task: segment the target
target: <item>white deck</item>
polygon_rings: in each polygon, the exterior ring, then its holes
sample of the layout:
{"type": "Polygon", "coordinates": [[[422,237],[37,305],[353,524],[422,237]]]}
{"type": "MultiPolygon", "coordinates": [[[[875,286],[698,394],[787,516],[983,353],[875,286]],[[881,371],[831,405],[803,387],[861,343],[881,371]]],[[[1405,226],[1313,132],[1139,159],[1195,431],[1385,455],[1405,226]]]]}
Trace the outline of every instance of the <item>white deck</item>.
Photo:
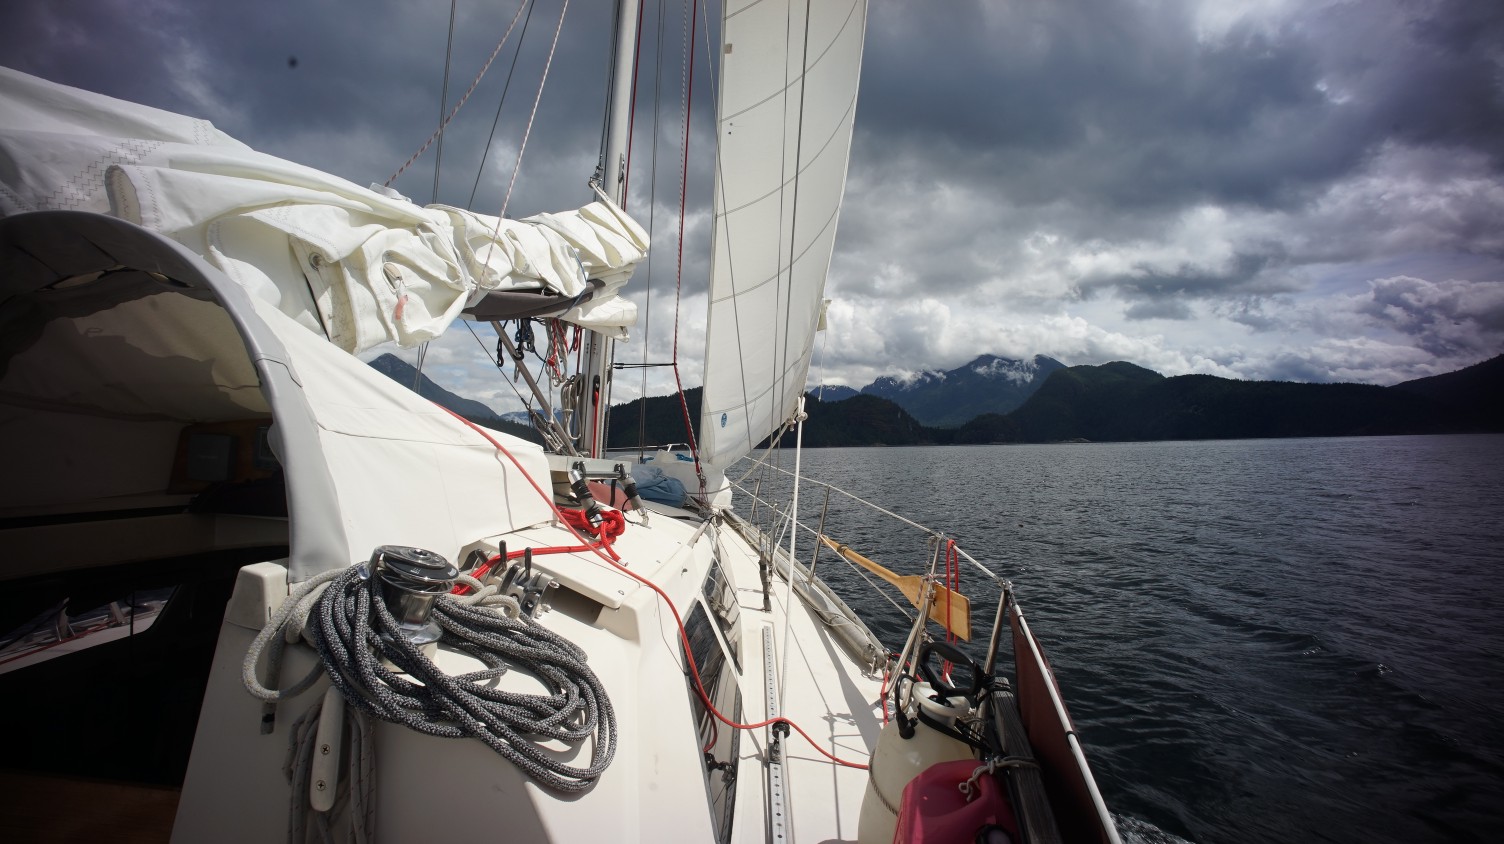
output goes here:
{"type": "MultiPolygon", "coordinates": [[[[795,594],[784,713],[830,752],[845,760],[865,764],[881,726],[879,702],[880,678],[865,673],[844,653],[825,624],[813,616],[795,594]]],[[[857,819],[867,780],[866,770],[834,765],[796,733],[789,735],[784,778],[792,842],[855,841],[857,832],[857,819]]],[[[721,531],[725,563],[739,587],[747,653],[741,685],[748,723],[768,718],[763,687],[761,627],[773,626],[776,648],[784,648],[785,582],[775,576],[772,591],[772,612],[764,614],[756,553],[731,530],[721,531]]],[[[750,730],[741,744],[742,772],[738,785],[734,842],[771,841],[766,825],[767,784],[765,761],[769,729],[750,730]]],[[[781,649],[774,664],[782,665],[781,649]]]]}
{"type": "MultiPolygon", "coordinates": [[[[590,554],[536,556],[533,567],[550,571],[561,584],[540,622],[586,649],[615,709],[620,736],[615,760],[593,787],[580,795],[560,796],[526,780],[519,770],[474,739],[443,740],[384,723],[377,728],[378,840],[476,840],[505,832],[509,840],[714,841],[703,762],[674,619],[658,595],[590,554]]],[[[240,606],[239,589],[222,632],[174,833],[174,840],[266,840],[284,837],[289,793],[280,768],[290,725],[324,690],[325,682],[279,708],[274,735],[258,734],[260,704],[240,686],[239,666],[254,632],[232,620],[266,616],[240,606]]],[[[880,725],[879,678],[860,669],[795,595],[785,713],[831,753],[864,764],[880,725]]],[[[854,840],[866,771],[834,765],[795,733],[789,737],[786,770],[788,841],[854,840]]],[[[693,542],[698,524],[655,513],[649,525],[631,524],[615,546],[626,564],[668,593],[687,619],[712,558],[709,533],[693,542]]],[[[745,723],[766,719],[762,628],[773,625],[778,649],[784,647],[784,582],[774,577],[772,611],[764,613],[756,553],[730,527],[717,529],[723,567],[738,588],[742,649],[741,691],[745,723]]],[[[766,756],[770,730],[761,727],[742,735],[731,841],[770,842],[766,756]]],[[[577,543],[561,528],[544,524],[505,536],[510,549],[577,543]]],[[[316,659],[306,645],[291,648],[281,683],[301,675],[316,659]]],[[[476,667],[469,657],[441,649],[439,664],[454,674],[476,667]]],[[[514,671],[502,683],[523,690],[536,680],[514,671]]],[[[565,758],[588,759],[589,745],[559,751],[565,758]]]]}

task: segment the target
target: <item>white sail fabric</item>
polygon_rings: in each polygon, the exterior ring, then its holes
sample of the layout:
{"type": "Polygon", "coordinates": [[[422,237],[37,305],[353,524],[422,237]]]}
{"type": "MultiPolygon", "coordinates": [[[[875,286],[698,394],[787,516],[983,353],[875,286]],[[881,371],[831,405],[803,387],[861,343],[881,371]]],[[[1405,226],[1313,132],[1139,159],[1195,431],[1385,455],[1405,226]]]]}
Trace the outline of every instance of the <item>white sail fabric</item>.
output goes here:
{"type": "Polygon", "coordinates": [[[793,413],[807,376],[846,178],[866,22],[866,0],[823,0],[813,3],[784,0],[731,0],[726,4],[719,98],[713,260],[708,319],[700,454],[711,469],[723,471],[776,429],[793,413]]]}
{"type": "MultiPolygon", "coordinates": [[[[283,342],[317,426],[319,450],[337,496],[347,556],[321,562],[325,569],[366,559],[378,544],[421,546],[459,562],[461,549],[476,539],[551,520],[554,512],[528,481],[546,482],[550,471],[541,450],[529,443],[495,432],[491,436],[508,447],[517,465],[441,407],[404,388],[394,389],[390,379],[353,357],[339,353],[315,335],[301,331],[269,305],[257,302],[257,314],[283,342]]],[[[305,561],[292,574],[299,580],[320,571],[305,561]]]]}
{"type": "Polygon", "coordinates": [[[636,306],[615,294],[647,252],[647,232],[605,197],[578,210],[513,221],[439,205],[423,208],[395,194],[362,187],[320,171],[257,152],[202,121],[52,83],[0,67],[0,216],[40,210],[79,210],[109,213],[166,235],[200,255],[259,298],[351,353],[392,341],[409,347],[441,335],[466,305],[492,290],[538,290],[568,299],[586,292],[588,278],[605,281],[605,288],[563,316],[568,321],[622,337],[636,319],[636,306]]]}

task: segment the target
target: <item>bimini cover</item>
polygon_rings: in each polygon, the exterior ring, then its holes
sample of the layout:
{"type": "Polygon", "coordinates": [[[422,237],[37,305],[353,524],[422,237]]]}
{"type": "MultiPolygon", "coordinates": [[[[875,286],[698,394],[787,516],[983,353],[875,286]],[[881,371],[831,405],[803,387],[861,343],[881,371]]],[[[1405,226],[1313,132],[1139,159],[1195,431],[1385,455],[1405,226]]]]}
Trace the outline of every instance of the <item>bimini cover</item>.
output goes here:
{"type": "Polygon", "coordinates": [[[516,464],[469,426],[307,330],[269,303],[254,298],[177,243],[115,218],[74,212],[48,212],[0,218],[0,423],[13,435],[4,448],[8,470],[24,482],[0,497],[0,507],[49,506],[70,513],[91,500],[117,501],[115,509],[143,506],[138,499],[165,483],[180,430],[187,424],[273,415],[270,443],[284,471],[292,542],[291,578],[297,580],[366,559],[379,544],[423,547],[455,560],[468,543],[553,519],[551,506],[528,480],[547,485],[549,468],[538,446],[498,433],[490,435],[513,454],[516,464]]]}
{"type": "Polygon", "coordinates": [[[473,541],[553,519],[549,503],[528,483],[528,476],[548,490],[549,468],[538,446],[495,432],[490,435],[508,448],[520,468],[476,432],[441,408],[301,328],[268,304],[254,299],[256,314],[284,345],[285,360],[314,419],[320,459],[332,478],[346,550],[344,558],[330,562],[299,560],[292,577],[299,580],[327,568],[366,559],[377,545],[410,545],[437,551],[458,564],[460,548],[473,541]]]}
{"type": "Polygon", "coordinates": [[[360,352],[392,340],[409,347],[441,335],[465,307],[492,291],[536,291],[562,302],[582,301],[561,316],[566,321],[623,337],[636,318],[636,306],[616,294],[648,249],[647,233],[603,195],[583,209],[513,221],[440,205],[421,207],[393,193],[364,188],[328,174],[255,151],[203,121],[70,88],[0,67],[0,216],[40,210],[78,210],[108,213],[169,237],[200,256],[259,299],[348,352],[360,352]],[[586,302],[590,279],[604,284],[586,302]]]}

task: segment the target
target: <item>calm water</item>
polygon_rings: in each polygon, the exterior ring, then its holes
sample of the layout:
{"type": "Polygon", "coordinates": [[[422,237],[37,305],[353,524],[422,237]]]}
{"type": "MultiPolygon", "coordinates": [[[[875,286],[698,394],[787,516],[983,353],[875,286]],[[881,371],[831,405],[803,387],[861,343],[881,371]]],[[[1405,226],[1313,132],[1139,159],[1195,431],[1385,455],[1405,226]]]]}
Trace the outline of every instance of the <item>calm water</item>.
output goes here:
{"type": "MultiPolygon", "coordinates": [[[[1140,840],[1174,840],[1160,831],[1204,843],[1273,841],[1504,841],[1504,435],[930,448],[830,449],[805,452],[805,472],[952,535],[974,556],[1011,580],[1054,665],[1107,801],[1140,840]]],[[[892,568],[915,573],[928,560],[922,533],[831,497],[828,532],[892,568]]],[[[859,578],[827,551],[819,568],[853,604],[876,617],[874,631],[896,648],[907,624],[886,601],[861,590],[859,578]]],[[[996,595],[967,570],[978,627],[985,632],[996,595]]],[[[800,518],[815,523],[825,502],[822,490],[804,487],[800,518]]],[[[799,555],[806,562],[812,549],[802,534],[799,555]]]]}

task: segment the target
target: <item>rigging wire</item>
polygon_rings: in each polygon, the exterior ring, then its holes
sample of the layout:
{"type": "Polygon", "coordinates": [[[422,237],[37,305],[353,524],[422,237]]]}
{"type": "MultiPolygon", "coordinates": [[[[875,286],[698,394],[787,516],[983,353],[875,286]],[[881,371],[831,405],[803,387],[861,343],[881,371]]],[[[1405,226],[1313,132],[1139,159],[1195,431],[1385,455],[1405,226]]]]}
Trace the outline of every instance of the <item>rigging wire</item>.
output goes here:
{"type": "MultiPolygon", "coordinates": [[[[727,225],[723,236],[718,244],[713,243],[712,248],[724,248],[726,255],[725,265],[729,288],[732,294],[727,299],[731,308],[732,334],[740,345],[742,335],[740,324],[740,300],[734,295],[736,290],[735,261],[732,255],[731,227],[727,225]]],[[[721,145],[717,144],[714,156],[714,177],[715,193],[712,204],[712,221],[715,215],[714,202],[719,199],[721,209],[730,209],[726,198],[724,164],[721,145]]],[[[742,409],[743,420],[749,434],[752,428],[747,397],[746,373],[743,367],[734,367],[743,398],[742,409]]],[[[709,15],[707,9],[706,19],[702,30],[707,56],[717,55],[712,49],[709,28],[709,15]]],[[[712,266],[711,286],[707,300],[706,318],[707,335],[715,291],[714,270],[712,266]]],[[[713,73],[709,75],[711,102],[719,104],[720,100],[717,84],[717,74],[713,73]]],[[[706,346],[705,368],[708,372],[713,351],[708,340],[706,346]]],[[[702,392],[701,418],[705,418],[709,407],[705,393],[702,392]]],[[[724,116],[717,113],[714,119],[718,136],[720,132],[720,123],[724,116]]],[[[721,68],[724,73],[725,56],[720,56],[721,68]]],[[[698,0],[702,6],[706,0],[698,0]]]]}
{"type": "MultiPolygon", "coordinates": [[[[617,65],[618,33],[614,32],[610,42],[610,48],[606,56],[606,69],[599,144],[600,153],[595,174],[591,181],[593,185],[597,183],[604,189],[605,176],[609,166],[605,156],[609,146],[610,126],[617,65]]],[[[619,25],[623,0],[615,0],[612,5],[611,21],[619,25]]]]}
{"type": "MultiPolygon", "coordinates": [[[[794,253],[797,229],[799,175],[801,162],[806,88],[805,80],[808,70],[808,48],[810,17],[810,1],[806,0],[804,28],[804,43],[800,76],[800,93],[798,126],[796,131],[795,170],[790,228],[789,301],[792,306],[794,272],[794,253]]],[[[801,476],[803,423],[806,417],[802,383],[794,415],[796,422],[793,483],[790,510],[790,521],[798,523],[798,506],[801,476]]],[[[789,544],[790,572],[787,582],[785,605],[792,601],[793,567],[797,559],[796,550],[797,529],[789,531],[789,544]]],[[[785,371],[781,365],[786,360],[790,326],[791,305],[784,311],[784,349],[775,362],[778,367],[778,383],[783,383],[785,371]]],[[[780,676],[787,676],[787,664],[790,650],[791,618],[786,612],[785,621],[783,664],[780,676]]],[[[785,687],[780,689],[780,711],[782,711],[785,687]]],[[[783,394],[781,389],[775,389],[775,396],[783,394]]]]}
{"type": "MultiPolygon", "coordinates": [[[[482,349],[487,358],[499,371],[504,364],[492,353],[492,351],[478,335],[469,320],[460,320],[482,349]]],[[[515,382],[511,379],[503,378],[502,380],[512,388],[517,397],[522,403],[525,409],[531,411],[531,402],[517,388],[515,382]]]]}
{"type": "MultiPolygon", "coordinates": [[[[534,409],[531,399],[525,396],[516,386],[515,378],[504,378],[500,379],[511,388],[527,414],[528,422],[543,440],[546,446],[560,453],[565,453],[565,446],[548,426],[539,422],[540,417],[547,417],[543,413],[534,409]]],[[[498,356],[493,355],[491,350],[479,336],[468,320],[461,320],[482,350],[488,360],[497,368],[498,372],[503,372],[503,363],[498,356]]]]}
{"type": "Polygon", "coordinates": [[[642,42],[642,25],[645,9],[644,5],[639,2],[634,51],[632,85],[631,85],[626,155],[622,175],[621,207],[625,210],[630,199],[629,189],[632,153],[635,140],[635,123],[642,42]]]}
{"type": "MultiPolygon", "coordinates": [[[[774,378],[772,394],[776,403],[783,394],[789,336],[789,324],[794,288],[794,253],[797,236],[798,188],[802,150],[805,82],[809,18],[809,6],[807,1],[805,11],[804,46],[798,80],[800,91],[795,132],[795,159],[791,201],[785,202],[785,194],[790,191],[788,172],[787,126],[782,126],[784,142],[780,151],[779,228],[780,248],[785,224],[784,209],[789,207],[789,262],[785,276],[781,249],[775,260],[775,301],[787,302],[789,306],[783,308],[784,316],[781,334],[775,320],[772,326],[773,341],[767,349],[774,378]]],[[[787,115],[789,89],[792,84],[789,77],[789,50],[794,32],[794,4],[790,3],[787,8],[782,114],[787,115]]],[[[744,405],[750,404],[744,392],[744,405]]],[[[793,479],[797,489],[798,475],[793,479]]]]}
{"type": "Polygon", "coordinates": [[[429,346],[428,341],[423,341],[419,346],[417,356],[417,363],[415,368],[412,391],[421,396],[421,384],[423,367],[426,361],[426,354],[429,346]]]}
{"type": "Polygon", "coordinates": [[[524,5],[527,11],[505,82],[486,144],[483,150],[466,207],[473,210],[478,188],[499,123],[499,119],[503,109],[517,65],[532,15],[537,5],[531,0],[524,0],[524,5]]]}
{"type": "Polygon", "coordinates": [[[388,187],[410,167],[439,137],[445,128],[453,119],[465,104],[487,72],[509,37],[524,7],[520,6],[508,27],[466,92],[435,131],[404,164],[383,183],[383,187],[388,187]]]}
{"type": "MultiPolygon", "coordinates": [[[[830,483],[809,479],[809,483],[828,488],[877,512],[892,518],[935,538],[944,538],[942,533],[925,526],[830,483]]],[[[956,552],[960,557],[972,563],[993,582],[999,581],[1000,577],[957,545],[956,552]]],[[[766,469],[789,475],[793,474],[785,469],[765,462],[765,457],[758,462],[766,469]]],[[[731,482],[734,487],[747,491],[737,482],[731,482]]]]}
{"type": "MultiPolygon", "coordinates": [[[[817,380],[818,384],[816,398],[823,401],[823,397],[826,355],[830,330],[826,330],[821,332],[820,361],[817,380]]],[[[821,302],[822,316],[826,308],[825,302],[821,302]]]]}
{"type": "Polygon", "coordinates": [[[521,165],[523,157],[538,110],[539,105],[549,75],[568,8],[569,0],[564,1],[552,42],[529,119],[521,142],[511,178],[501,208],[493,235],[493,241],[499,236],[501,221],[505,216],[521,165]]]}
{"type": "Polygon", "coordinates": [[[452,60],[452,53],[457,5],[457,0],[451,0],[448,28],[448,35],[439,116],[440,127],[436,147],[436,152],[431,203],[437,203],[440,186],[440,179],[445,128],[446,124],[444,118],[447,108],[447,101],[452,60]]]}
{"type": "MultiPolygon", "coordinates": [[[[788,518],[791,524],[797,524],[801,468],[803,422],[805,418],[803,397],[800,396],[795,414],[796,424],[796,435],[794,481],[788,518]]],[[[792,606],[794,571],[797,561],[796,549],[797,529],[789,530],[788,552],[790,563],[785,592],[785,607],[792,606]]],[[[791,650],[792,614],[785,611],[782,662],[779,677],[783,678],[788,676],[788,661],[791,650]]],[[[779,712],[784,711],[784,699],[788,684],[781,683],[779,693],[779,712]]]]}

